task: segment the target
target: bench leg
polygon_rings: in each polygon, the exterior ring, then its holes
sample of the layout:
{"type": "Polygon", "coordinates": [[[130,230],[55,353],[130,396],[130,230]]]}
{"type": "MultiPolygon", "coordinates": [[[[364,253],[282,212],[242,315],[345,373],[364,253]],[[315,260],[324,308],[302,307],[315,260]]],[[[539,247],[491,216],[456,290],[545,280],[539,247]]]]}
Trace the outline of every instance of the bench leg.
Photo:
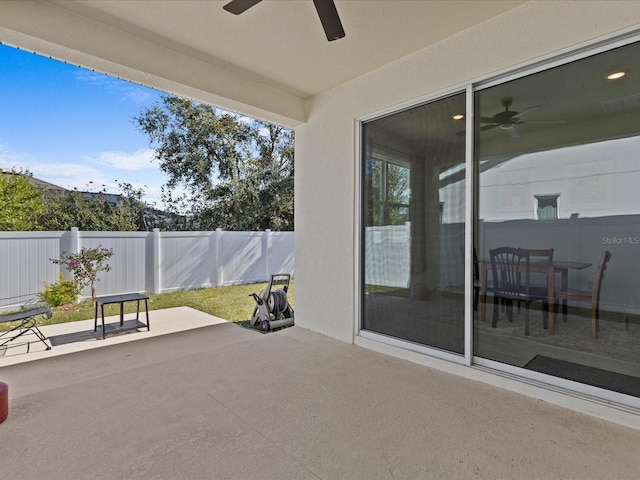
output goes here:
{"type": "Polygon", "coordinates": [[[149,315],[148,310],[148,299],[145,299],[145,310],[146,314],[147,330],[150,331],[149,315]]]}

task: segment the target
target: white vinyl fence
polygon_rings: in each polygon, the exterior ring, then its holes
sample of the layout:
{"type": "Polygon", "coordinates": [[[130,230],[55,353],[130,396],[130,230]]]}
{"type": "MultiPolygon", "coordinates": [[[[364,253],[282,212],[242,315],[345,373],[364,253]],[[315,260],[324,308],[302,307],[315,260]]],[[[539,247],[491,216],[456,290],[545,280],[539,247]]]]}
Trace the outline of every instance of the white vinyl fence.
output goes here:
{"type": "MultiPolygon", "coordinates": [[[[111,271],[100,273],[97,288],[98,296],[130,292],[142,292],[159,293],[177,290],[267,281],[272,273],[294,273],[294,232],[229,232],[220,230],[204,232],[161,232],[157,229],[151,232],[85,232],[74,228],[69,231],[39,232],[0,232],[0,308],[19,305],[34,298],[46,282],[50,284],[58,281],[61,267],[50,260],[59,258],[61,252],[79,252],[82,247],[96,247],[113,248],[114,254],[110,261],[111,271]]],[[[89,296],[91,291],[87,287],[82,296],[89,296]]]]}
{"type": "MultiPolygon", "coordinates": [[[[612,216],[559,219],[555,220],[515,220],[496,222],[489,222],[482,220],[478,223],[478,234],[482,248],[478,253],[480,259],[489,259],[489,249],[504,246],[513,246],[525,248],[554,248],[554,258],[558,259],[591,263],[591,267],[569,273],[569,281],[575,288],[590,291],[593,287],[597,264],[603,251],[608,250],[612,255],[601,290],[600,306],[611,311],[640,312],[640,234],[640,215],[619,215],[612,216]]],[[[366,284],[403,288],[409,287],[411,280],[411,224],[407,225],[366,227],[364,232],[365,266],[365,280],[366,284]]],[[[464,262],[461,251],[464,245],[464,223],[439,224],[439,248],[434,255],[433,264],[443,267],[436,270],[441,290],[461,290],[464,285],[464,262]]]]}

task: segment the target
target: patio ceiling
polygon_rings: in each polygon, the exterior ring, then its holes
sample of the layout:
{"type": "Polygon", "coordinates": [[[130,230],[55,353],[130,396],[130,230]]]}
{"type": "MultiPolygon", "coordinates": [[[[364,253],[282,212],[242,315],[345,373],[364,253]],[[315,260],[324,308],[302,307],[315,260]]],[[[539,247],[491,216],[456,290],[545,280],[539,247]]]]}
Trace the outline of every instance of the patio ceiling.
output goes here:
{"type": "Polygon", "coordinates": [[[377,0],[359,1],[335,0],[346,34],[345,38],[331,42],[327,41],[311,0],[283,1],[265,0],[237,17],[221,9],[227,0],[183,0],[179,1],[119,0],[22,0],[0,2],[0,41],[174,93],[186,95],[243,113],[294,126],[306,120],[306,100],[396,60],[484,22],[522,4],[526,0],[490,1],[465,0],[449,1],[377,0]]]}

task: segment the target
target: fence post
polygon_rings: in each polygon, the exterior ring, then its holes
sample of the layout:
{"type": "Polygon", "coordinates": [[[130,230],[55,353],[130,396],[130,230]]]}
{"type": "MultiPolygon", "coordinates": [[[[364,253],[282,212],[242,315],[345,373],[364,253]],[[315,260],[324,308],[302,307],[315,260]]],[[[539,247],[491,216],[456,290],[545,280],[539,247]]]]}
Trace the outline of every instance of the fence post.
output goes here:
{"type": "Polygon", "coordinates": [[[262,235],[262,255],[265,260],[265,280],[268,281],[270,277],[271,273],[270,268],[270,264],[271,244],[271,229],[266,229],[262,235]]]}
{"type": "Polygon", "coordinates": [[[76,227],[71,227],[70,232],[70,238],[69,253],[76,254],[80,252],[80,238],[79,229],[76,227]]]}
{"type": "Polygon", "coordinates": [[[160,231],[158,228],[154,228],[151,233],[150,238],[150,245],[148,244],[149,251],[148,258],[148,264],[147,271],[149,275],[149,281],[147,281],[147,287],[153,294],[157,294],[161,293],[161,256],[160,231]]]}
{"type": "Polygon", "coordinates": [[[216,228],[215,232],[214,253],[213,251],[215,267],[214,274],[215,286],[222,286],[223,278],[223,267],[221,261],[221,254],[220,256],[222,237],[222,228],[216,228]]]}
{"type": "MultiPolygon", "coordinates": [[[[64,233],[60,238],[60,244],[59,249],[61,255],[64,251],[70,254],[76,254],[80,252],[79,229],[76,227],[71,227],[69,231],[64,233]]],[[[60,265],[60,271],[62,272],[65,279],[69,280],[74,279],[72,275],[64,265],[60,265]]]]}

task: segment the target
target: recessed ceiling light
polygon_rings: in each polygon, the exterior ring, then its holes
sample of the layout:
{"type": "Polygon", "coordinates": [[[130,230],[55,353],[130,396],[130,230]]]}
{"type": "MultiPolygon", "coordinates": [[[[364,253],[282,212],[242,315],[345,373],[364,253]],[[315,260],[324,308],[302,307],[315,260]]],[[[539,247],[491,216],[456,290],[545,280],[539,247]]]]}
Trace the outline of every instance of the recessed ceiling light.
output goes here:
{"type": "Polygon", "coordinates": [[[462,114],[457,114],[452,117],[455,120],[460,120],[464,118],[464,115],[462,114]]]}
{"type": "Polygon", "coordinates": [[[626,74],[626,72],[622,71],[616,71],[618,72],[613,72],[608,74],[606,77],[609,80],[614,80],[619,79],[625,76],[626,74]]]}

